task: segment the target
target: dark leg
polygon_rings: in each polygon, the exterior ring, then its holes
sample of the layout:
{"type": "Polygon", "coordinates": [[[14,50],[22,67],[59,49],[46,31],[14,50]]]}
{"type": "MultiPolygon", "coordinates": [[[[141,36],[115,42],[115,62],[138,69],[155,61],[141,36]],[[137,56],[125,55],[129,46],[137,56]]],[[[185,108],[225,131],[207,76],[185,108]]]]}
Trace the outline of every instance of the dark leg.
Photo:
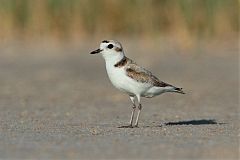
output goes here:
{"type": "Polygon", "coordinates": [[[134,127],[138,127],[138,123],[141,111],[142,107],[141,103],[140,105],[139,103],[138,110],[139,108],[136,120],[134,127]]]}
{"type": "Polygon", "coordinates": [[[133,128],[133,120],[136,107],[135,103],[135,99],[134,101],[135,97],[130,97],[131,100],[133,104],[132,109],[131,117],[130,120],[129,125],[126,125],[118,127],[119,128],[133,128]]]}

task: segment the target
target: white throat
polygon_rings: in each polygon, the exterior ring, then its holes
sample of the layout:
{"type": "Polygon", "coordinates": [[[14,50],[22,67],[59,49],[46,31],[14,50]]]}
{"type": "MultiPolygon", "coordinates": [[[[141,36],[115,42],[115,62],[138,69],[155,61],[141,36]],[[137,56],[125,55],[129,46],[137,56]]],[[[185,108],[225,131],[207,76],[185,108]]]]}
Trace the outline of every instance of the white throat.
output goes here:
{"type": "Polygon", "coordinates": [[[125,56],[123,52],[103,52],[102,55],[105,60],[106,64],[107,66],[107,64],[109,65],[113,65],[117,63],[122,60],[125,56]]]}

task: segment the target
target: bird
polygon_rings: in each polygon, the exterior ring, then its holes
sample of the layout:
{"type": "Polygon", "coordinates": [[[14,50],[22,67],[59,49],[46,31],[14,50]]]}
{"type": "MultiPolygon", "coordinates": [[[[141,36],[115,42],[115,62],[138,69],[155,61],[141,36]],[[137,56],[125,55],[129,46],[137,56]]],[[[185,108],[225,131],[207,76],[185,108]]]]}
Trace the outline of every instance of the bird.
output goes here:
{"type": "Polygon", "coordinates": [[[118,127],[121,128],[130,128],[139,127],[138,124],[141,111],[142,110],[141,97],[151,98],[163,94],[161,93],[172,92],[183,94],[185,94],[182,88],[176,87],[170,84],[164,82],[160,80],[149,71],[139,65],[129,58],[125,56],[125,53],[121,44],[121,43],[115,40],[103,40],[100,44],[99,48],[89,53],[92,54],[97,54],[101,53],[105,61],[105,65],[108,77],[113,85],[114,86],[121,91],[129,95],[130,99],[132,103],[132,109],[129,124],[118,127]],[[138,109],[137,115],[134,125],[133,121],[136,109],[138,109]]]}

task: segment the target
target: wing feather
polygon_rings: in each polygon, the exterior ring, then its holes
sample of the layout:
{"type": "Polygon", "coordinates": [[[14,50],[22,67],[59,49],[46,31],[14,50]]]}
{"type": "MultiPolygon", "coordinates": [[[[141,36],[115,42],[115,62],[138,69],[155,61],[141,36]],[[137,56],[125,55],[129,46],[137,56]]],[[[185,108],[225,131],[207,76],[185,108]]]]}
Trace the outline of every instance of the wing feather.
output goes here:
{"type": "Polygon", "coordinates": [[[139,66],[131,60],[130,59],[126,69],[127,75],[131,78],[139,82],[144,83],[149,83],[153,85],[154,86],[160,87],[173,86],[171,85],[166,83],[162,81],[161,81],[149,71],[144,68],[139,66]]]}

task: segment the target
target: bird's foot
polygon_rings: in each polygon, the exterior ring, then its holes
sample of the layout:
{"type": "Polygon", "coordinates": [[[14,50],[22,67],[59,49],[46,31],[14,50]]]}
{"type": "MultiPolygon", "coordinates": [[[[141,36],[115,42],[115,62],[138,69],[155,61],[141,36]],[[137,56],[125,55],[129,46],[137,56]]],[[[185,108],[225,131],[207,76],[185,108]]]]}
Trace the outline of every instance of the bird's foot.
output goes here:
{"type": "Polygon", "coordinates": [[[139,126],[137,125],[132,126],[135,128],[139,128],[139,126]]]}
{"type": "Polygon", "coordinates": [[[122,126],[117,127],[119,128],[133,128],[133,126],[131,125],[124,125],[122,126]]]}

